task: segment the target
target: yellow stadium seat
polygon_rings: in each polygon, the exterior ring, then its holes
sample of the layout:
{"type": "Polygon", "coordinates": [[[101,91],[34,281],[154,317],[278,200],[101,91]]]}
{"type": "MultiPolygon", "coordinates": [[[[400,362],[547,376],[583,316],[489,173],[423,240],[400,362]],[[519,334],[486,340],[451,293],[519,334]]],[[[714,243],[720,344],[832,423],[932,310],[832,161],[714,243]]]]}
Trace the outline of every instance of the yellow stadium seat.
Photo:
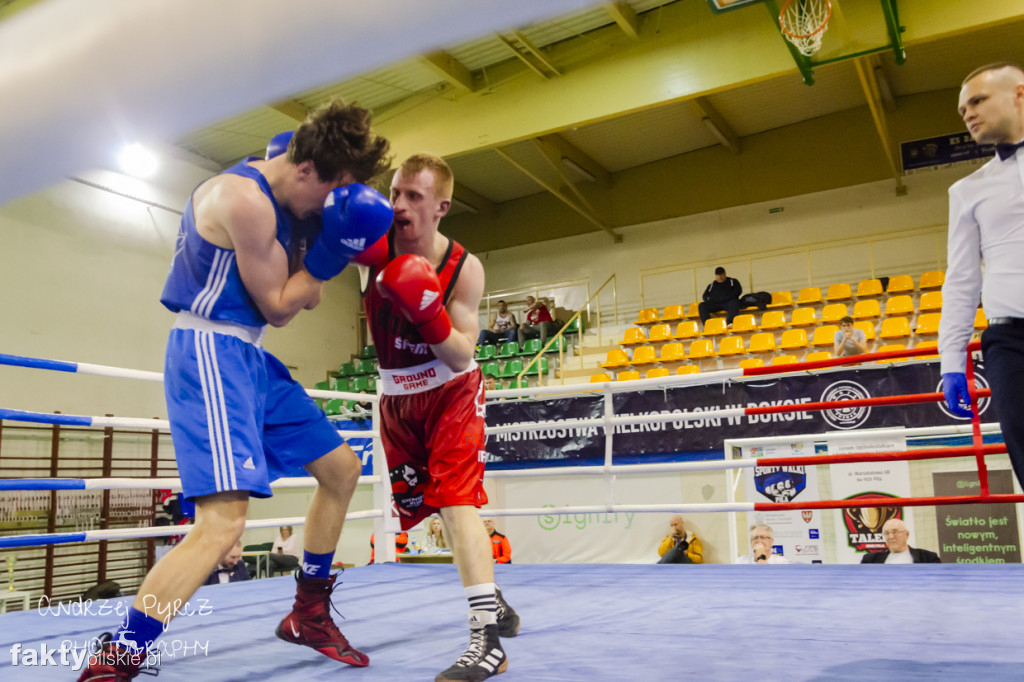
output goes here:
{"type": "Polygon", "coordinates": [[[920,335],[933,335],[938,334],[939,322],[941,318],[941,313],[926,313],[918,316],[915,334],[920,335]]]}
{"type": "Polygon", "coordinates": [[[688,305],[686,316],[688,318],[699,318],[699,302],[694,302],[688,305]]]}
{"type": "Polygon", "coordinates": [[[627,371],[623,371],[618,373],[616,377],[616,381],[623,381],[638,380],[640,377],[639,372],[634,370],[627,371]]]}
{"type": "Polygon", "coordinates": [[[745,353],[744,341],[743,337],[735,336],[730,336],[722,339],[719,344],[719,348],[717,354],[720,356],[726,356],[741,355],[745,353]]]}
{"type": "Polygon", "coordinates": [[[747,358],[740,361],[739,367],[744,369],[747,368],[759,368],[764,366],[764,360],[761,358],[747,358]]]}
{"type": "Polygon", "coordinates": [[[771,365],[776,366],[792,364],[798,363],[797,356],[789,354],[785,355],[781,355],[777,356],[772,360],[771,365]]]}
{"type": "MultiPolygon", "coordinates": [[[[925,341],[916,344],[913,348],[922,348],[937,349],[937,341],[925,341]]],[[[937,359],[940,357],[937,353],[933,355],[919,356],[918,355],[918,359],[937,359]]]]}
{"type": "Polygon", "coordinates": [[[886,318],[882,324],[881,330],[878,336],[881,339],[888,339],[905,338],[910,336],[910,330],[908,318],[904,317],[886,318]]]}
{"type": "Polygon", "coordinates": [[[828,360],[832,359],[832,353],[829,351],[816,351],[807,354],[805,358],[805,362],[812,362],[817,361],[828,360]]]}
{"type": "Polygon", "coordinates": [[[672,332],[669,324],[656,324],[650,328],[650,333],[648,341],[652,343],[666,341],[672,339],[672,332]]]}
{"type": "Polygon", "coordinates": [[[664,363],[671,362],[677,362],[685,358],[685,351],[682,343],[678,342],[671,342],[662,346],[660,356],[660,361],[664,363]]]}
{"type": "Polygon", "coordinates": [[[884,313],[886,317],[902,315],[912,315],[914,311],[913,298],[908,295],[897,295],[889,297],[886,303],[884,313]]]}
{"type": "Polygon", "coordinates": [[[816,310],[812,307],[802,307],[794,310],[789,323],[791,327],[798,327],[815,326],[817,323],[817,317],[816,310]]]}
{"type": "Polygon", "coordinates": [[[807,288],[800,289],[796,303],[799,305],[809,305],[821,303],[822,299],[821,291],[819,287],[809,287],[807,288]]]}
{"type": "Polygon", "coordinates": [[[791,291],[784,291],[780,292],[772,292],[772,302],[766,307],[771,308],[791,307],[793,304],[793,297],[791,291]]]}
{"type": "Polygon", "coordinates": [[[982,308],[978,308],[976,312],[974,323],[974,328],[980,330],[987,329],[988,325],[987,317],[982,308]]]}
{"type": "Polygon", "coordinates": [[[619,342],[622,345],[633,345],[646,343],[647,339],[643,329],[635,327],[633,328],[626,328],[623,340],[619,342]]]}
{"type": "Polygon", "coordinates": [[[698,321],[687,321],[678,323],[673,339],[689,339],[697,337],[700,333],[698,321]]]}
{"type": "Polygon", "coordinates": [[[701,333],[704,336],[710,336],[723,335],[727,333],[726,321],[725,318],[712,318],[707,320],[701,333]]]}
{"type": "Polygon", "coordinates": [[[881,311],[878,300],[874,299],[857,301],[854,306],[852,317],[856,320],[875,319],[881,316],[881,311]]]}
{"type": "Polygon", "coordinates": [[[754,315],[748,314],[735,316],[731,331],[736,334],[754,331],[758,328],[757,327],[754,315]]]}
{"type": "Polygon", "coordinates": [[[784,311],[768,311],[763,314],[760,325],[758,327],[759,330],[764,331],[781,329],[785,329],[787,325],[784,311]]]}
{"type": "Polygon", "coordinates": [[[836,323],[844,317],[848,316],[849,314],[846,304],[840,303],[826,305],[823,309],[821,320],[822,323],[836,323]]]}
{"type": "Polygon", "coordinates": [[[600,366],[606,368],[612,368],[626,366],[630,365],[630,360],[626,352],[620,349],[613,349],[608,351],[605,362],[601,363],[600,366]]]}
{"type": "Polygon", "coordinates": [[[658,361],[655,346],[639,346],[634,349],[631,364],[634,365],[653,364],[658,361]]]}
{"type": "Polygon", "coordinates": [[[590,383],[594,383],[607,382],[612,380],[612,377],[608,374],[604,373],[592,374],[590,378],[590,383]]]}
{"type": "Polygon", "coordinates": [[[942,310],[943,300],[941,291],[930,291],[922,294],[918,306],[918,311],[922,313],[929,312],[937,312],[942,310]]]}
{"type": "Polygon", "coordinates": [[[656,309],[652,308],[641,309],[635,322],[635,324],[640,325],[650,324],[658,321],[658,313],[656,309]]]}
{"type": "Polygon", "coordinates": [[[834,347],[835,334],[839,329],[837,325],[823,325],[815,328],[810,345],[817,347],[823,346],[834,347]]]}
{"type": "Polygon", "coordinates": [[[775,350],[776,346],[774,334],[770,332],[756,333],[751,338],[748,353],[758,353],[771,352],[775,350]]]}
{"type": "Polygon", "coordinates": [[[943,271],[930,271],[922,274],[919,283],[919,289],[923,290],[930,289],[941,288],[944,283],[945,276],[943,271]]]}
{"type": "MultiPolygon", "coordinates": [[[[905,344],[890,344],[884,345],[875,352],[886,352],[902,350],[906,349],[905,344]]],[[[909,358],[889,358],[885,359],[879,360],[876,362],[879,364],[904,361],[909,358]]]]}
{"type": "Polygon", "coordinates": [[[837,283],[829,286],[825,297],[825,301],[838,301],[847,300],[852,298],[852,291],[850,285],[847,283],[837,283]]]}
{"type": "Polygon", "coordinates": [[[889,295],[894,294],[908,292],[913,292],[915,288],[912,276],[908,275],[898,275],[890,278],[887,289],[886,290],[889,295]]]}
{"type": "Polygon", "coordinates": [[[687,357],[691,359],[710,358],[715,357],[715,352],[712,340],[706,339],[700,339],[692,342],[690,346],[689,353],[687,357]]]}
{"type": "Polygon", "coordinates": [[[680,320],[685,317],[685,310],[683,305],[670,305],[665,308],[660,320],[662,322],[670,322],[680,320]]]}
{"type": "Polygon", "coordinates": [[[864,332],[866,341],[870,342],[874,341],[876,337],[875,332],[875,323],[869,321],[854,322],[854,328],[862,330],[864,332]]]}
{"type": "Polygon", "coordinates": [[[676,374],[679,375],[696,374],[700,373],[700,367],[697,365],[683,365],[677,368],[676,374]]]}
{"type": "Polygon", "coordinates": [[[794,329],[783,332],[778,346],[780,350],[787,350],[804,349],[808,347],[808,339],[806,329],[794,329]]]}
{"type": "Polygon", "coordinates": [[[666,368],[657,367],[659,368],[654,368],[648,369],[646,373],[645,378],[649,379],[661,377],[670,376],[670,371],[666,368]]]}
{"type": "Polygon", "coordinates": [[[856,295],[859,298],[875,297],[883,295],[883,289],[879,279],[870,279],[861,281],[858,283],[856,295]]]}

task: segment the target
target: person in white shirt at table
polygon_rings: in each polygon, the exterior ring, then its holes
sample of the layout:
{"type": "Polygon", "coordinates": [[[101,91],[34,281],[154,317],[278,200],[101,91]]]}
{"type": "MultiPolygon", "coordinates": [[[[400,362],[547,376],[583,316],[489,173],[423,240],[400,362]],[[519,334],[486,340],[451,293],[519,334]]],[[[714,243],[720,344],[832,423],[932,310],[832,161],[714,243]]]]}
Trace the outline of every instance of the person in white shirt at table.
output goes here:
{"type": "Polygon", "coordinates": [[[276,572],[284,572],[295,570],[298,566],[302,551],[302,546],[297,536],[294,535],[292,526],[281,526],[279,530],[279,534],[273,544],[269,559],[270,572],[271,576],[276,572]]]}
{"type": "Polygon", "coordinates": [[[948,266],[943,290],[943,310],[938,331],[943,390],[950,413],[966,418],[972,417],[966,374],[966,347],[971,338],[979,298],[988,318],[988,327],[982,335],[985,377],[991,389],[992,401],[1017,479],[1024,485],[1024,153],[1018,150],[1024,142],[1024,71],[1017,65],[1003,62],[982,66],[967,76],[961,87],[958,110],[972,138],[979,144],[996,144],[997,155],[977,171],[955,183],[949,190],[948,266]]]}
{"type": "Polygon", "coordinates": [[[757,524],[750,527],[751,553],[737,558],[734,563],[739,564],[788,564],[789,562],[782,556],[774,553],[774,542],[773,531],[771,527],[763,524],[757,524]]]}

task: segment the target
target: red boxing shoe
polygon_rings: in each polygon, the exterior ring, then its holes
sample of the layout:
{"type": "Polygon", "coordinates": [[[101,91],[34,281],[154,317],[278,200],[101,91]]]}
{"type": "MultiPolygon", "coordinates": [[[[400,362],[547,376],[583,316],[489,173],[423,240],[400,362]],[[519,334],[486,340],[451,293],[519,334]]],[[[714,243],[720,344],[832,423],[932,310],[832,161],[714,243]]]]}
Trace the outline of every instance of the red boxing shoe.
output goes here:
{"type": "Polygon", "coordinates": [[[284,641],[310,647],[330,658],[354,666],[363,667],[369,664],[368,656],[352,647],[333,621],[330,612],[330,598],[338,573],[326,578],[302,578],[300,573],[297,577],[297,592],[292,611],[281,622],[274,633],[284,641]]]}
{"type": "MultiPolygon", "coordinates": [[[[110,640],[113,636],[109,633],[105,633],[99,637],[99,648],[90,658],[86,666],[79,677],[77,682],[124,682],[133,679],[141,673],[147,657],[145,652],[135,653],[119,646],[110,640]]],[[[156,670],[146,669],[147,674],[156,674],[156,670]]]]}

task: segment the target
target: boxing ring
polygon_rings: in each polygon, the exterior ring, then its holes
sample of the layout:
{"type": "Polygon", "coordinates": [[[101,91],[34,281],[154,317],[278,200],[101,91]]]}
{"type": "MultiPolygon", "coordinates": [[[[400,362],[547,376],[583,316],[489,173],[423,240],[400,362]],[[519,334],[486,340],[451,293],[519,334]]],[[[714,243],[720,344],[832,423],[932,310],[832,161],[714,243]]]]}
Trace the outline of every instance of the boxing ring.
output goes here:
{"type": "MultiPolygon", "coordinates": [[[[670,679],[748,680],[752,675],[771,680],[960,679],[969,674],[986,680],[1019,679],[1022,662],[1024,583],[1021,565],[921,565],[912,570],[849,565],[695,565],[680,569],[662,565],[516,565],[498,566],[495,577],[525,621],[520,636],[504,643],[511,662],[507,680],[670,679]]],[[[935,353],[926,348],[761,369],[737,369],[616,384],[588,385],[582,390],[604,396],[604,417],[574,421],[606,430],[605,465],[492,471],[487,478],[602,476],[607,487],[604,503],[558,508],[485,508],[488,517],[607,512],[745,513],[791,509],[1024,502],[1024,495],[990,493],[985,458],[1005,451],[1003,444],[983,443],[981,434],[994,428],[975,418],[970,426],[944,428],[972,435],[972,445],[874,453],[618,465],[611,458],[616,424],[706,419],[710,411],[665,415],[615,415],[611,400],[613,392],[736,381],[771,374],[783,377],[822,368],[935,353]],[[616,503],[613,483],[619,475],[719,470],[739,474],[755,467],[911,460],[974,456],[982,486],[980,495],[870,500],[826,500],[810,502],[616,503]]],[[[371,680],[430,679],[464,644],[464,597],[453,565],[381,564],[345,570],[334,601],[344,615],[341,630],[372,658],[369,669],[351,669],[277,640],[272,631],[294,596],[293,578],[283,577],[201,588],[161,640],[161,679],[237,680],[276,676],[286,679],[326,679],[345,674],[371,680]]],[[[32,610],[0,616],[0,679],[69,679],[69,667],[25,665],[27,652],[65,651],[69,666],[95,635],[113,628],[132,596],[79,609],[43,604],[32,610]]],[[[0,491],[174,488],[180,482],[171,478],[41,479],[0,479],[0,491]]],[[[187,526],[8,536],[0,538],[0,549],[182,534],[187,526]]],[[[158,373],[0,354],[0,365],[153,381],[162,379],[158,373]]],[[[0,408],[0,419],[94,427],[169,428],[160,420],[43,414],[0,408]]],[[[346,519],[373,519],[378,536],[398,530],[388,503],[384,457],[373,457],[374,473],[360,479],[374,488],[374,509],[350,511],[346,519]]],[[[839,407],[903,405],[942,400],[941,393],[837,401],[839,407]]],[[[830,403],[737,408],[718,412],[745,415],[836,408],[830,403]]],[[[568,386],[492,391],[492,399],[565,395],[568,386]]],[[[247,529],[302,524],[302,517],[248,520],[247,529]]],[[[377,396],[310,390],[315,398],[370,399],[376,412],[377,396]]],[[[551,428],[551,423],[487,427],[488,433],[551,428]]],[[[275,489],[316,485],[312,479],[288,478],[273,483],[275,489]]],[[[377,543],[383,560],[393,559],[394,543],[377,543]]],[[[972,387],[974,403],[989,393],[972,387]]],[[[362,430],[342,435],[366,437],[362,430]]]]}

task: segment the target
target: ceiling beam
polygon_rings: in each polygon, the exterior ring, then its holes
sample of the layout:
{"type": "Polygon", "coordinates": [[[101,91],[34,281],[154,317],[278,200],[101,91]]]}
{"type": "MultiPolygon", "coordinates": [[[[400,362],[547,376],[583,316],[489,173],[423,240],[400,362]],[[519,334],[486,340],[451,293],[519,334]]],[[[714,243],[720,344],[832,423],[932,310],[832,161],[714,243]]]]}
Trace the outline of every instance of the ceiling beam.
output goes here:
{"type": "Polygon", "coordinates": [[[541,151],[546,154],[544,146],[558,153],[560,160],[568,160],[594,177],[595,181],[607,188],[612,185],[612,177],[610,172],[584,152],[557,134],[540,135],[536,140],[540,145],[541,151]]]}
{"type": "Polygon", "coordinates": [[[614,243],[622,243],[622,236],[614,231],[611,227],[598,217],[588,204],[582,205],[569,196],[562,192],[559,188],[542,178],[519,162],[501,148],[495,147],[494,151],[514,167],[582,216],[588,221],[608,233],[613,239],[614,243]]]}
{"type": "Polygon", "coordinates": [[[270,108],[300,123],[304,122],[310,111],[302,104],[293,100],[285,100],[279,102],[268,104],[270,108]]]}
{"type": "Polygon", "coordinates": [[[626,35],[633,40],[639,38],[639,21],[635,10],[625,1],[620,0],[613,2],[605,2],[604,5],[608,13],[615,22],[626,35]]]}
{"type": "Polygon", "coordinates": [[[706,97],[697,97],[692,100],[693,106],[701,117],[702,122],[719,141],[724,146],[735,154],[740,154],[742,150],[740,138],[726,120],[725,120],[706,97]]]}
{"type": "Polygon", "coordinates": [[[864,57],[860,57],[853,60],[881,143],[889,168],[896,182],[896,191],[898,195],[906,194],[907,189],[902,183],[901,164],[896,157],[896,147],[893,141],[890,124],[885,113],[883,97],[876,75],[875,67],[878,63],[876,54],[864,57]]]}
{"type": "Polygon", "coordinates": [[[476,90],[472,72],[453,56],[441,49],[421,56],[422,61],[429,66],[442,78],[451,85],[464,92],[472,92],[476,90]]]}
{"type": "Polygon", "coordinates": [[[496,204],[482,195],[457,182],[453,186],[453,199],[456,199],[465,206],[472,212],[474,211],[488,218],[493,218],[496,213],[496,204]]]}
{"type": "Polygon", "coordinates": [[[532,70],[545,79],[552,79],[562,74],[547,57],[523,34],[519,31],[514,31],[507,35],[497,34],[497,38],[507,46],[514,54],[518,58],[532,70]]]}

